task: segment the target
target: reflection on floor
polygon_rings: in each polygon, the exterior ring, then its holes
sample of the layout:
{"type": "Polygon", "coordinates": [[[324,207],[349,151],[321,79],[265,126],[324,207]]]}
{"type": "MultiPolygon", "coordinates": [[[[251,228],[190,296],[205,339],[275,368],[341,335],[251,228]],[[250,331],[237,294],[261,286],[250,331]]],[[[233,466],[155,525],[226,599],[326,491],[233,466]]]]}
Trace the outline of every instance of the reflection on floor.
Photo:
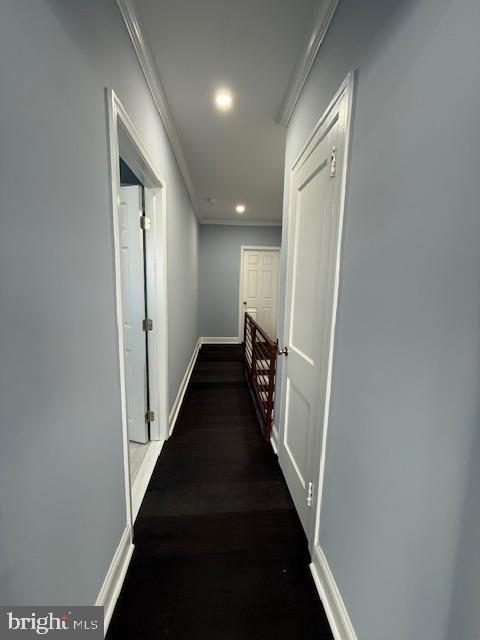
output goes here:
{"type": "Polygon", "coordinates": [[[107,640],[130,638],[138,640],[333,640],[309,570],[309,557],[306,540],[273,451],[262,438],[243,372],[240,346],[204,345],[201,350],[172,436],[164,445],[135,523],[134,535],[135,551],[108,633],[107,640]]]}
{"type": "Polygon", "coordinates": [[[129,451],[130,473],[130,481],[132,485],[137,475],[145,456],[147,452],[149,443],[145,444],[129,441],[129,451]]]}

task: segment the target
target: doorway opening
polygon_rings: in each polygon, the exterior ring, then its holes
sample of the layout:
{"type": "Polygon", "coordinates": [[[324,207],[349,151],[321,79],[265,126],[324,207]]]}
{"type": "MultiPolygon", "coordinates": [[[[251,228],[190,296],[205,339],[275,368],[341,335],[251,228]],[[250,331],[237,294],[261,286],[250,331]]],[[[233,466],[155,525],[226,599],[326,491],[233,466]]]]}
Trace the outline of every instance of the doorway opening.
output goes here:
{"type": "Polygon", "coordinates": [[[148,344],[149,340],[148,323],[148,300],[146,262],[145,186],[120,155],[119,163],[120,181],[120,228],[122,283],[122,296],[124,327],[127,408],[127,420],[130,478],[130,484],[134,483],[146,455],[150,439],[150,394],[148,344]]]}
{"type": "Polygon", "coordinates": [[[167,278],[165,183],[145,147],[129,116],[113,91],[106,90],[110,130],[110,156],[115,267],[115,283],[122,417],[123,450],[127,515],[130,528],[134,522],[164,441],[168,436],[168,371],[167,278]]]}

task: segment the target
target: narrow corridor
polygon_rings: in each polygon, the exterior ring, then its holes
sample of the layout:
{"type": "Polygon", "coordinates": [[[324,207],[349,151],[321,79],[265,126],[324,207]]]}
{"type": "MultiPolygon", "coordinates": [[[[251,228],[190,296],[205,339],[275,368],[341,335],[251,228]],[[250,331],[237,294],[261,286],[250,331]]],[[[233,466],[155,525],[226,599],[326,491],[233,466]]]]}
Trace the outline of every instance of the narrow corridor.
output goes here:
{"type": "Polygon", "coordinates": [[[145,638],[248,640],[291,639],[330,640],[332,636],[309,570],[309,557],[305,538],[274,454],[262,439],[243,371],[240,346],[207,345],[201,349],[172,438],[165,443],[135,525],[135,552],[108,633],[109,640],[122,637],[145,638]]]}

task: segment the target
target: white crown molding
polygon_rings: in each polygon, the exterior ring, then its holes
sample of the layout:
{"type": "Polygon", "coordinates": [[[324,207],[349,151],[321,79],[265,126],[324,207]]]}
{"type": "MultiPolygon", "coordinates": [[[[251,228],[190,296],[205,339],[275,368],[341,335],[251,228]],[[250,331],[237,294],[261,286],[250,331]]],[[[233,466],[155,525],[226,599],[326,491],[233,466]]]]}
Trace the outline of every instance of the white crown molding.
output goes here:
{"type": "Polygon", "coordinates": [[[279,221],[271,221],[249,220],[223,219],[200,219],[200,224],[211,225],[250,226],[275,227],[281,227],[283,222],[279,221]]]}
{"type": "Polygon", "coordinates": [[[287,126],[308,76],[319,49],[323,42],[337,7],[339,0],[321,0],[311,28],[306,39],[302,50],[295,67],[286,93],[276,119],[277,123],[283,126],[287,126]]]}
{"type": "Polygon", "coordinates": [[[116,0],[129,34],[152,96],[165,128],[169,139],[194,210],[198,218],[200,218],[196,209],[195,193],[190,173],[183,150],[160,76],[144,31],[134,7],[134,0],[116,0]]]}

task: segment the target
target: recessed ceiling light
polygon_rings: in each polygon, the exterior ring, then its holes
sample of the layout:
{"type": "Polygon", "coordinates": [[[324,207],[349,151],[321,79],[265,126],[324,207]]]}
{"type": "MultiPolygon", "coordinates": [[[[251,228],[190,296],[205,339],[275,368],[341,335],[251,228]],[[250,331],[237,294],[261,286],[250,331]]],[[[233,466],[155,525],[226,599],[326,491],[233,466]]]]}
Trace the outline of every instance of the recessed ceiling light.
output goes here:
{"type": "Polygon", "coordinates": [[[245,212],[246,208],[244,204],[237,204],[235,208],[237,213],[242,214],[245,212]]]}
{"type": "Polygon", "coordinates": [[[207,201],[211,204],[217,204],[217,198],[215,197],[207,197],[207,201]]]}
{"type": "Polygon", "coordinates": [[[214,101],[217,108],[222,111],[227,111],[231,109],[233,105],[233,97],[230,91],[226,89],[219,89],[215,94],[214,101]]]}

